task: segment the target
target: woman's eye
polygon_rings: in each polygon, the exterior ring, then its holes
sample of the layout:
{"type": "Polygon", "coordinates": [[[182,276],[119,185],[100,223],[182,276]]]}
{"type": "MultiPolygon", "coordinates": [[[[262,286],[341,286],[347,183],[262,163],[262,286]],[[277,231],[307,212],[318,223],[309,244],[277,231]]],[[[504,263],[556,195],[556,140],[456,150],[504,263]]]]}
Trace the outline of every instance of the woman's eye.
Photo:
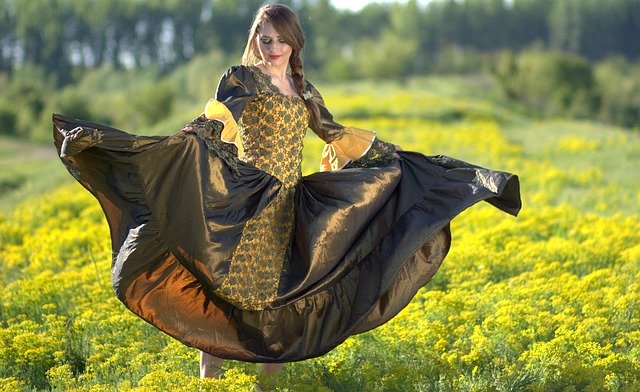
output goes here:
{"type": "Polygon", "coordinates": [[[285,43],[285,40],[283,39],[279,39],[278,42],[281,43],[285,43]]]}
{"type": "Polygon", "coordinates": [[[261,40],[263,44],[267,44],[271,43],[271,39],[263,39],[261,40]]]}

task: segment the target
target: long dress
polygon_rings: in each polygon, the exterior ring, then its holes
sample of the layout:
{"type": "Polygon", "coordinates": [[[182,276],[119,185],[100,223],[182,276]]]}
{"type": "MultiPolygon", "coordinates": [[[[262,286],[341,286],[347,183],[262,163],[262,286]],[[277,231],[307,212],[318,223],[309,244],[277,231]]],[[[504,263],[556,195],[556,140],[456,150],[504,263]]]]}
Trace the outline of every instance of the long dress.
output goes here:
{"type": "Polygon", "coordinates": [[[284,362],[316,357],[331,350],[352,335],[380,326],[396,315],[433,276],[450,248],[449,221],[463,210],[483,199],[515,216],[521,207],[517,176],[490,170],[444,156],[429,157],[413,152],[398,152],[399,158],[388,153],[372,133],[335,123],[316,89],[308,82],[307,93],[319,106],[323,124],[313,130],[327,142],[323,157],[324,171],[301,177],[303,138],[310,120],[302,98],[283,95],[257,67],[235,66],[222,77],[215,97],[228,116],[203,115],[172,136],[141,137],[106,126],[54,113],[54,141],[69,172],[100,201],[110,228],[113,254],[112,279],[117,297],[135,314],[180,341],[218,357],[253,362],[284,362]],[[74,142],[79,151],[66,155],[64,132],[77,127],[87,130],[86,136],[74,142]]]}

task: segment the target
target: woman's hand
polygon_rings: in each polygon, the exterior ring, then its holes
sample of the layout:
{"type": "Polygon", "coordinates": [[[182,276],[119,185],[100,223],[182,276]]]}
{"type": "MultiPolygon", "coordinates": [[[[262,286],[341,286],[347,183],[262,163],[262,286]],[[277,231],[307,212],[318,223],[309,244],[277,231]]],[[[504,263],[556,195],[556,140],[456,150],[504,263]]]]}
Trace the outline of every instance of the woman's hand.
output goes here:
{"type": "Polygon", "coordinates": [[[60,130],[64,137],[64,139],[60,151],[60,157],[65,157],[77,154],[78,153],[99,143],[101,139],[101,134],[97,129],[81,127],[77,127],[70,130],[60,130]]]}
{"type": "Polygon", "coordinates": [[[196,128],[193,124],[187,124],[182,128],[182,132],[187,133],[195,134],[196,128]]]}
{"type": "Polygon", "coordinates": [[[400,157],[399,154],[397,154],[398,151],[403,151],[403,149],[398,145],[394,145],[395,149],[396,152],[393,153],[392,156],[397,159],[401,158],[400,157]]]}

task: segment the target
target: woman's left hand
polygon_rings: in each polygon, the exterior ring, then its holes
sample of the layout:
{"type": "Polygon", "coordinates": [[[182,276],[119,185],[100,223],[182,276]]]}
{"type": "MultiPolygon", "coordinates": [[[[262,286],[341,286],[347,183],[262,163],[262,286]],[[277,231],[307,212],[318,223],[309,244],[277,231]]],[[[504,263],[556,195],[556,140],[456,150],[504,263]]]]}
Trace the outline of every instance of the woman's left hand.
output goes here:
{"type": "Polygon", "coordinates": [[[393,154],[394,158],[398,159],[399,158],[401,157],[397,154],[398,151],[403,151],[403,149],[398,145],[393,145],[395,146],[395,151],[397,152],[393,154]]]}

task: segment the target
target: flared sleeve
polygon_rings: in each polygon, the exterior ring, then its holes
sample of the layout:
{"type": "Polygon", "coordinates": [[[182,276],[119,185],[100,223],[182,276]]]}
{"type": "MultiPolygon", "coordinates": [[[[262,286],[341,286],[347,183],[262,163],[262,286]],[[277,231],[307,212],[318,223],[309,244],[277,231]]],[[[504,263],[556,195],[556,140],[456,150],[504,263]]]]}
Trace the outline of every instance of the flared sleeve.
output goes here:
{"type": "Polygon", "coordinates": [[[235,177],[239,176],[238,165],[238,159],[244,155],[244,150],[237,123],[245,107],[257,94],[257,88],[253,78],[245,66],[235,66],[230,68],[223,74],[216,90],[215,98],[210,99],[205,106],[204,112],[184,127],[182,131],[186,133],[192,133],[205,142],[207,148],[211,151],[227,165],[235,177]]]}
{"type": "Polygon", "coordinates": [[[319,126],[310,125],[310,128],[326,143],[323,149],[321,161],[321,171],[329,171],[342,169],[348,164],[359,160],[367,155],[373,147],[374,148],[384,142],[374,143],[376,136],[374,132],[354,127],[345,126],[334,121],[333,116],[327,108],[322,97],[318,91],[311,83],[307,82],[307,95],[303,98],[312,100],[318,106],[321,118],[321,122],[319,126]]]}
{"type": "Polygon", "coordinates": [[[257,87],[249,69],[243,66],[233,66],[224,73],[220,80],[216,91],[215,98],[209,100],[205,107],[204,115],[207,119],[218,121],[224,125],[220,137],[223,142],[234,144],[238,150],[238,155],[243,155],[243,148],[237,126],[237,122],[247,104],[257,96],[257,87]]]}

